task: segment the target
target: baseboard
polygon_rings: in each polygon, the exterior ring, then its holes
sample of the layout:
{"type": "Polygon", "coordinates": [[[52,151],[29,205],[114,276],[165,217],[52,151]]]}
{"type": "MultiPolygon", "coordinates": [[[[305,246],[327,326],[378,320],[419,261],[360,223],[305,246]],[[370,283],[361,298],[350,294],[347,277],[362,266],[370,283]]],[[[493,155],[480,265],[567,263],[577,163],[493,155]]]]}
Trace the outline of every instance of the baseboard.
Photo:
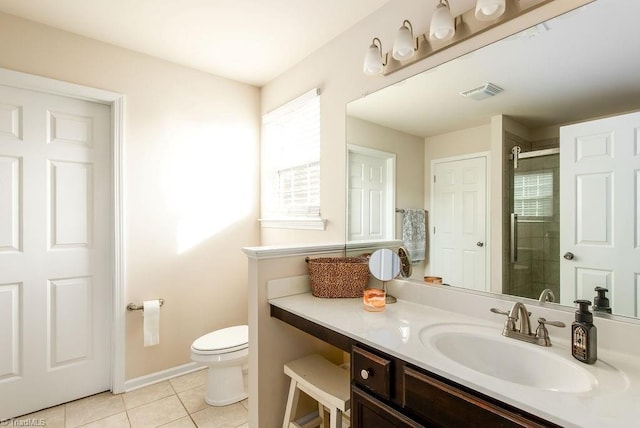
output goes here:
{"type": "Polygon", "coordinates": [[[180,376],[206,368],[207,366],[201,363],[193,362],[171,368],[146,375],[128,380],[125,381],[124,386],[125,392],[128,392],[173,378],[180,376]]]}

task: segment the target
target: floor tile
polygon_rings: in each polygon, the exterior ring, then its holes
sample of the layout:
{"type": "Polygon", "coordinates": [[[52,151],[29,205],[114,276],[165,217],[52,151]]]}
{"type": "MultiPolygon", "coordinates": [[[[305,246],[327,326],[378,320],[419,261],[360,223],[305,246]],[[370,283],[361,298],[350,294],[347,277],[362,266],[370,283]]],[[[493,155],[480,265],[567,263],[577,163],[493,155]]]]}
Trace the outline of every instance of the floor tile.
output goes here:
{"type": "Polygon", "coordinates": [[[176,378],[170,379],[171,384],[177,393],[183,392],[190,389],[203,385],[207,383],[208,370],[205,367],[205,369],[190,373],[176,378]]]}
{"type": "Polygon", "coordinates": [[[123,398],[126,409],[130,409],[159,400],[159,399],[174,395],[174,391],[169,381],[165,381],[142,388],[123,394],[123,398]]]}
{"type": "Polygon", "coordinates": [[[240,402],[245,409],[249,410],[249,408],[248,399],[245,399],[240,402]]]}
{"type": "Polygon", "coordinates": [[[188,415],[185,409],[176,395],[164,398],[142,406],[131,409],[127,411],[132,428],[140,428],[157,427],[179,419],[188,415]]]}
{"type": "Polygon", "coordinates": [[[75,427],[99,420],[125,411],[124,403],[121,395],[114,395],[110,392],[106,392],[68,403],[65,405],[66,419],[65,426],[68,428],[75,427]]]}
{"type": "Polygon", "coordinates": [[[65,428],[65,405],[58,406],[33,413],[15,419],[7,426],[42,426],[43,424],[48,428],[65,428]]]}
{"type": "Polygon", "coordinates": [[[129,428],[130,426],[129,420],[125,411],[121,413],[117,414],[82,426],[82,428],[129,428]]]}
{"type": "Polygon", "coordinates": [[[191,418],[187,416],[174,421],[169,423],[170,424],[162,425],[161,428],[194,428],[196,427],[191,418]]]}
{"type": "Polygon", "coordinates": [[[240,403],[237,403],[226,406],[218,407],[209,406],[208,408],[192,414],[191,416],[198,428],[235,428],[247,422],[248,418],[248,411],[240,403]]]}
{"type": "Polygon", "coordinates": [[[195,388],[179,393],[178,396],[186,409],[190,414],[194,413],[201,410],[206,409],[209,405],[205,401],[206,385],[202,385],[195,388]]]}

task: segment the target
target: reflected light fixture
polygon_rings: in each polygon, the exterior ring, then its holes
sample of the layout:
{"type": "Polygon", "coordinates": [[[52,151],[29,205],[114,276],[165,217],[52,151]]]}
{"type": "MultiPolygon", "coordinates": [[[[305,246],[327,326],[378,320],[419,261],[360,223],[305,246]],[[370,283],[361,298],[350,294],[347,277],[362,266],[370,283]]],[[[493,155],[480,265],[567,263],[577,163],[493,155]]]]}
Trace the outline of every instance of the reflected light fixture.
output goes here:
{"type": "Polygon", "coordinates": [[[416,39],[414,42],[413,30],[410,21],[404,20],[402,25],[399,29],[393,46],[392,56],[395,60],[402,61],[412,58],[418,48],[416,39]]]}
{"type": "Polygon", "coordinates": [[[437,40],[443,41],[451,39],[455,33],[455,25],[453,16],[451,14],[449,4],[447,0],[440,0],[440,2],[434,11],[431,19],[429,36],[432,40],[436,39],[437,40]]]}
{"type": "Polygon", "coordinates": [[[364,74],[369,75],[374,75],[381,74],[387,61],[383,61],[382,54],[382,44],[379,38],[374,37],[371,44],[367,50],[365,57],[363,69],[364,74]]]}
{"type": "Polygon", "coordinates": [[[477,0],[475,12],[475,17],[480,21],[487,21],[496,19],[504,14],[506,7],[505,0],[477,0]]]}

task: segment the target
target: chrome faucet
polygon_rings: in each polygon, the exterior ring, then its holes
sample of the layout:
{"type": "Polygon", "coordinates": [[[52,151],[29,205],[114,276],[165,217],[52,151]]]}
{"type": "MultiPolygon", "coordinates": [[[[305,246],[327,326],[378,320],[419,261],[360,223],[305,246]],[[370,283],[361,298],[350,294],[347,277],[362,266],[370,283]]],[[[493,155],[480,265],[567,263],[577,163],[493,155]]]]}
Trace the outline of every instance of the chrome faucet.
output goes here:
{"type": "Polygon", "coordinates": [[[554,302],[555,300],[555,296],[552,290],[550,289],[544,289],[541,293],[539,297],[539,302],[542,304],[546,302],[554,302]]]}
{"type": "Polygon", "coordinates": [[[548,321],[543,317],[538,318],[538,326],[535,333],[531,333],[530,317],[531,313],[529,312],[524,304],[516,301],[509,312],[495,308],[491,308],[491,311],[498,314],[506,315],[507,317],[502,334],[503,336],[543,346],[551,346],[551,343],[546,325],[550,325],[560,327],[565,327],[565,323],[558,321],[548,321]],[[516,326],[519,320],[519,327],[516,326]]]}

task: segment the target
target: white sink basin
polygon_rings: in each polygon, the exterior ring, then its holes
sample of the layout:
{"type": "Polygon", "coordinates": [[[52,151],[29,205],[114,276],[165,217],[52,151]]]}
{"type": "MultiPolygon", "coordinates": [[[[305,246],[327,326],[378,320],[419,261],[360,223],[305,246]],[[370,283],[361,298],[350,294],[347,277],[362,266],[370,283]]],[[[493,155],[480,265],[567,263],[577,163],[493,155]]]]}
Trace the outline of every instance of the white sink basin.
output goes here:
{"type": "Polygon", "coordinates": [[[451,323],[431,326],[422,329],[419,334],[422,344],[434,350],[451,361],[474,371],[509,382],[539,389],[574,393],[590,391],[598,384],[597,379],[578,362],[573,361],[568,349],[560,350],[553,346],[548,348],[510,338],[502,337],[500,328],[451,323]]]}

